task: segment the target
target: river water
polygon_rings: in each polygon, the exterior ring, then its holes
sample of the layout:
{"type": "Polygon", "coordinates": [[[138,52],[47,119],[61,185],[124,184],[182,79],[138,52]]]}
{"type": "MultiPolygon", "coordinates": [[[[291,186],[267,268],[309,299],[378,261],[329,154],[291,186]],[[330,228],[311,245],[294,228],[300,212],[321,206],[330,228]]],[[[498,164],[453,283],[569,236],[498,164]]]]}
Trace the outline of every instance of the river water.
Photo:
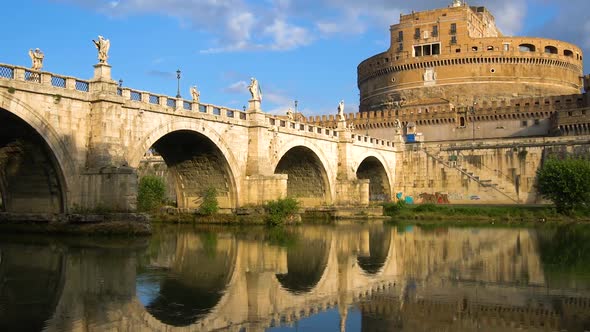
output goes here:
{"type": "Polygon", "coordinates": [[[152,237],[130,239],[89,237],[77,238],[2,234],[0,238],[0,331],[297,331],[579,331],[590,330],[590,229],[578,227],[548,229],[478,228],[421,228],[414,226],[365,225],[352,224],[333,226],[310,225],[280,229],[178,226],[156,227],[152,237]]]}

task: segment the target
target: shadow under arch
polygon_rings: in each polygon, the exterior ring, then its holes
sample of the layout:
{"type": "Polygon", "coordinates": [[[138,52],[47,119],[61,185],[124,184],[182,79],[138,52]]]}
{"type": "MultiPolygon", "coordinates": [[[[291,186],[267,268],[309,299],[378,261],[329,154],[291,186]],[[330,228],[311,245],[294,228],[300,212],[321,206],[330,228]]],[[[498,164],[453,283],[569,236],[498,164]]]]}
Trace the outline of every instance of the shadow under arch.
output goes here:
{"type": "Polygon", "coordinates": [[[368,156],[360,164],[356,172],[357,178],[360,179],[369,179],[369,200],[373,202],[385,202],[391,200],[391,192],[390,179],[383,163],[374,156],[368,156]]]}
{"type": "Polygon", "coordinates": [[[195,209],[199,207],[205,192],[211,188],[215,189],[220,208],[230,209],[237,207],[237,193],[236,182],[230,164],[219,147],[212,140],[202,133],[186,130],[177,130],[163,136],[153,144],[153,149],[162,156],[175,183],[175,191],[179,208],[195,209]]]}
{"type": "Polygon", "coordinates": [[[194,324],[203,319],[219,306],[235,276],[235,267],[237,259],[237,244],[235,240],[220,241],[215,233],[193,233],[180,235],[175,239],[167,235],[165,240],[156,242],[165,244],[148,257],[148,264],[140,268],[137,277],[138,298],[152,317],[164,324],[177,327],[185,327],[194,324]]]}
{"type": "MultiPolygon", "coordinates": [[[[59,142],[48,124],[33,116],[32,118],[40,121],[32,123],[19,116],[21,110],[15,113],[0,107],[0,122],[2,126],[0,133],[0,195],[1,201],[0,210],[20,213],[62,213],[67,211],[67,183],[60,158],[65,155],[59,142]]],[[[71,177],[75,173],[70,173],[71,177]]]]}
{"type": "Polygon", "coordinates": [[[296,241],[294,245],[290,245],[287,249],[287,273],[275,275],[282,287],[293,294],[301,294],[309,292],[314,289],[323,276],[327,266],[330,252],[330,238],[315,238],[313,239],[305,239],[305,241],[296,241]]]}
{"type": "Polygon", "coordinates": [[[380,225],[376,225],[369,228],[369,256],[361,256],[357,257],[357,261],[361,269],[368,274],[373,275],[379,273],[386,263],[391,244],[391,233],[386,226],[380,225]]]}
{"type": "Polygon", "coordinates": [[[303,146],[295,146],[290,149],[282,156],[277,165],[274,172],[276,174],[288,174],[287,187],[287,196],[298,199],[305,206],[318,206],[332,201],[330,183],[325,166],[315,152],[307,147],[303,146]]]}

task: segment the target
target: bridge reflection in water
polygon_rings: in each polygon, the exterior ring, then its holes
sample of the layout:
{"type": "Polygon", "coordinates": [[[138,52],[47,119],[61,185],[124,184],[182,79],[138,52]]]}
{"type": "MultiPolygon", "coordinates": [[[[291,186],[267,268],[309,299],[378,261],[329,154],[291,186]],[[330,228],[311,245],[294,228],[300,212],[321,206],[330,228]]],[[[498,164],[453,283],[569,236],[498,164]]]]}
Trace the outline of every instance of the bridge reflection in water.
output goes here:
{"type": "Polygon", "coordinates": [[[166,227],[159,229],[151,239],[105,240],[0,236],[0,331],[208,331],[213,330],[260,331],[276,326],[307,323],[309,315],[317,319],[336,313],[341,323],[335,322],[329,329],[346,329],[346,322],[356,320],[364,331],[413,331],[417,330],[462,331],[500,331],[523,328],[531,331],[578,330],[590,329],[590,282],[588,264],[590,235],[588,231],[505,229],[461,229],[445,228],[425,230],[416,227],[394,228],[382,225],[345,225],[337,227],[307,226],[275,230],[249,229],[166,227]],[[577,254],[559,256],[567,247],[577,254]]]}

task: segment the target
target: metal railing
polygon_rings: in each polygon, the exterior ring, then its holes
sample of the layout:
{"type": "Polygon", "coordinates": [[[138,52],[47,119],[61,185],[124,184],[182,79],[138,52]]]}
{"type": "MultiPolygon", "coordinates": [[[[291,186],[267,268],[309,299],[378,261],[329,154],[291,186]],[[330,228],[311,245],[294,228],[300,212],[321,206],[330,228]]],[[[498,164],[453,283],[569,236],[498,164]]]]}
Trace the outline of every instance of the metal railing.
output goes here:
{"type": "Polygon", "coordinates": [[[168,98],[167,98],[166,102],[166,106],[174,108],[176,108],[176,99],[168,98]]]}
{"type": "Polygon", "coordinates": [[[14,68],[6,66],[0,66],[0,77],[4,78],[13,79],[14,79],[14,68]]]}
{"type": "Polygon", "coordinates": [[[75,89],[79,91],[85,92],[89,92],[89,82],[85,81],[77,80],[75,82],[75,89]]]}
{"type": "Polygon", "coordinates": [[[131,90],[130,93],[130,99],[133,101],[141,101],[141,94],[140,92],[131,90]]]}
{"type": "Polygon", "coordinates": [[[66,87],[66,78],[58,76],[52,75],[51,78],[51,85],[55,87],[64,88],[66,87]]]}
{"type": "Polygon", "coordinates": [[[41,83],[41,76],[39,72],[34,72],[29,70],[25,70],[25,81],[37,83],[41,83]]]}
{"type": "Polygon", "coordinates": [[[192,105],[191,103],[187,101],[183,101],[183,109],[188,110],[188,111],[192,110],[192,105]]]}
{"type": "Polygon", "coordinates": [[[149,103],[154,104],[160,104],[160,97],[155,95],[149,95],[149,103]]]}

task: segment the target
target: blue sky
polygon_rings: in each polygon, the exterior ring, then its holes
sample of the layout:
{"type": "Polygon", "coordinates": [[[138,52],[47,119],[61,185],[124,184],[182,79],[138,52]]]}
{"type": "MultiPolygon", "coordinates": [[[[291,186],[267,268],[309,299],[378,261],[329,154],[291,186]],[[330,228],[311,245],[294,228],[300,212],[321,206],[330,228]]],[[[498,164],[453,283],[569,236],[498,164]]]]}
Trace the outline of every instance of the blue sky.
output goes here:
{"type": "MultiPolygon", "coordinates": [[[[358,104],[358,90],[356,86],[356,67],[363,59],[387,49],[389,45],[388,26],[398,22],[400,13],[448,6],[450,0],[405,1],[399,0],[76,0],[56,0],[44,1],[20,0],[4,3],[3,23],[6,32],[0,38],[4,46],[0,52],[0,62],[30,67],[27,50],[38,47],[45,53],[44,70],[81,78],[91,78],[97,54],[92,41],[100,34],[111,40],[110,63],[113,67],[113,79],[125,81],[123,86],[175,96],[176,92],[175,69],[182,70],[181,94],[188,99],[190,86],[196,84],[201,92],[202,102],[237,108],[247,104],[249,95],[245,86],[252,75],[258,79],[264,92],[263,109],[267,112],[282,113],[297,99],[304,115],[334,113],[340,98],[346,101],[346,112],[356,111],[358,104]]],[[[554,38],[576,43],[585,50],[585,73],[590,67],[590,2],[583,0],[563,2],[543,0],[468,1],[472,5],[484,5],[491,9],[501,30],[508,35],[521,35],[554,38]]]]}

